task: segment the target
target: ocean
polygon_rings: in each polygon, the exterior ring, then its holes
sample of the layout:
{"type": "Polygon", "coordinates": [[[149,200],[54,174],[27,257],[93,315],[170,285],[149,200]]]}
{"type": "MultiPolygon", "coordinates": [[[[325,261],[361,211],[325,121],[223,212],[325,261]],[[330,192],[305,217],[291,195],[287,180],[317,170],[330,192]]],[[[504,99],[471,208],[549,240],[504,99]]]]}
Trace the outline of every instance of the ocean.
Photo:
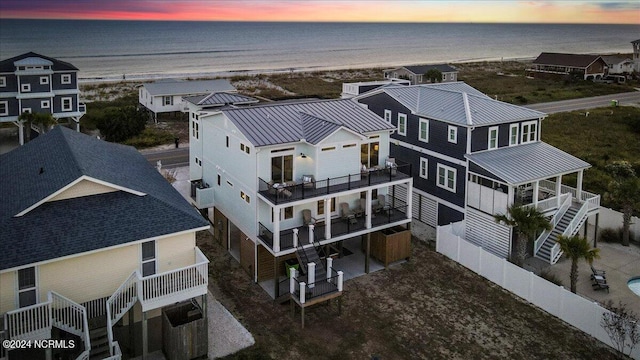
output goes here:
{"type": "Polygon", "coordinates": [[[125,75],[127,79],[150,79],[168,77],[193,77],[266,72],[299,71],[398,66],[412,64],[534,58],[541,52],[596,53],[632,53],[631,41],[640,38],[640,25],[530,24],[422,23],[317,23],[133,21],[61,20],[28,20],[0,19],[0,60],[31,51],[72,63],[79,68],[81,81],[118,80],[125,75]]]}

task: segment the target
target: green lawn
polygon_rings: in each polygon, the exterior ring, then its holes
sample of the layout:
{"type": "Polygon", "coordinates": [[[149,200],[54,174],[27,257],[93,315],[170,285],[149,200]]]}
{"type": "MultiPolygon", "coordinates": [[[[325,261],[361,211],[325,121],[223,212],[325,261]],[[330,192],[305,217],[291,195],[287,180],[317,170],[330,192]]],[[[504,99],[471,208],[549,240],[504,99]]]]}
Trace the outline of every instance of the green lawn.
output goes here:
{"type": "MultiPolygon", "coordinates": [[[[608,107],[589,110],[589,116],[585,116],[585,111],[581,111],[553,114],[543,121],[542,130],[542,140],[590,163],[593,167],[585,172],[583,187],[587,191],[604,194],[611,178],[604,170],[605,165],[611,161],[624,160],[631,162],[640,174],[640,108],[634,107],[608,107]]],[[[609,206],[605,198],[603,200],[603,206],[609,206]]]]}

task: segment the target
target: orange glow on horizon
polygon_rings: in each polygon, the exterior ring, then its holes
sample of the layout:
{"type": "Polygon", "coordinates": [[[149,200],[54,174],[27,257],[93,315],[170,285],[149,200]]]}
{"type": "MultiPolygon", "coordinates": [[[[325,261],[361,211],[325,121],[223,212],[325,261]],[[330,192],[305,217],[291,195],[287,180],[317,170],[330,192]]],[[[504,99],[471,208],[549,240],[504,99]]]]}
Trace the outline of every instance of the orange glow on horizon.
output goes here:
{"type": "Polygon", "coordinates": [[[603,3],[576,1],[448,1],[279,1],[212,1],[198,0],[166,1],[152,0],[131,2],[102,0],[101,8],[96,8],[94,2],[90,8],[77,7],[66,2],[58,2],[47,9],[35,9],[26,7],[22,9],[11,9],[5,4],[0,6],[2,18],[79,19],[114,20],[164,20],[187,21],[265,21],[336,22],[468,22],[491,23],[569,23],[640,24],[640,7],[631,2],[624,6],[606,7],[603,3]]]}

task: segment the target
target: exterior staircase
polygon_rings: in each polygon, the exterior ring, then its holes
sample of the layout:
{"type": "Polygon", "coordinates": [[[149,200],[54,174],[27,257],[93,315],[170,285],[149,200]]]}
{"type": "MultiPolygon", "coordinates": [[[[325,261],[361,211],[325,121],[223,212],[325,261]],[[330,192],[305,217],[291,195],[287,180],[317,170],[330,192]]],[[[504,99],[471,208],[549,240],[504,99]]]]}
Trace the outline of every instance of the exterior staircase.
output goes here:
{"type": "Polygon", "coordinates": [[[557,240],[560,235],[569,236],[575,235],[587,218],[586,209],[586,203],[571,202],[571,204],[563,214],[557,214],[561,216],[551,231],[546,231],[542,234],[537,242],[544,238],[544,241],[541,247],[536,251],[535,256],[551,264],[555,264],[563,254],[559,247],[557,240]]]}
{"type": "Polygon", "coordinates": [[[310,244],[305,246],[298,246],[296,254],[300,265],[300,271],[308,276],[308,264],[315,263],[315,277],[316,281],[320,279],[326,279],[327,272],[318,250],[316,247],[310,244]]]}
{"type": "Polygon", "coordinates": [[[106,326],[90,330],[90,337],[91,349],[89,357],[90,360],[97,359],[102,359],[110,357],[110,352],[108,336],[107,330],[106,326]]]}

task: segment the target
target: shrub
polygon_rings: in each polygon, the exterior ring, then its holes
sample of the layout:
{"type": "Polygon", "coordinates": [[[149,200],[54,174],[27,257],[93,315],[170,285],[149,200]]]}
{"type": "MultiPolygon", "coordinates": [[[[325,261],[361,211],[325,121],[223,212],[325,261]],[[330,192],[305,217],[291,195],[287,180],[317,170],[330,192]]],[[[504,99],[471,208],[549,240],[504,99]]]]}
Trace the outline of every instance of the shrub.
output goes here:
{"type": "Polygon", "coordinates": [[[616,243],[620,243],[622,238],[622,228],[615,229],[611,228],[605,228],[600,231],[599,237],[599,241],[603,242],[616,243]]]}
{"type": "Polygon", "coordinates": [[[561,280],[557,275],[552,273],[547,270],[549,269],[545,269],[540,272],[539,276],[550,282],[559,286],[563,286],[563,284],[561,280]]]}
{"type": "Polygon", "coordinates": [[[528,103],[528,99],[525,97],[521,95],[519,95],[515,97],[516,102],[517,102],[521,104],[526,104],[528,103]]]}

